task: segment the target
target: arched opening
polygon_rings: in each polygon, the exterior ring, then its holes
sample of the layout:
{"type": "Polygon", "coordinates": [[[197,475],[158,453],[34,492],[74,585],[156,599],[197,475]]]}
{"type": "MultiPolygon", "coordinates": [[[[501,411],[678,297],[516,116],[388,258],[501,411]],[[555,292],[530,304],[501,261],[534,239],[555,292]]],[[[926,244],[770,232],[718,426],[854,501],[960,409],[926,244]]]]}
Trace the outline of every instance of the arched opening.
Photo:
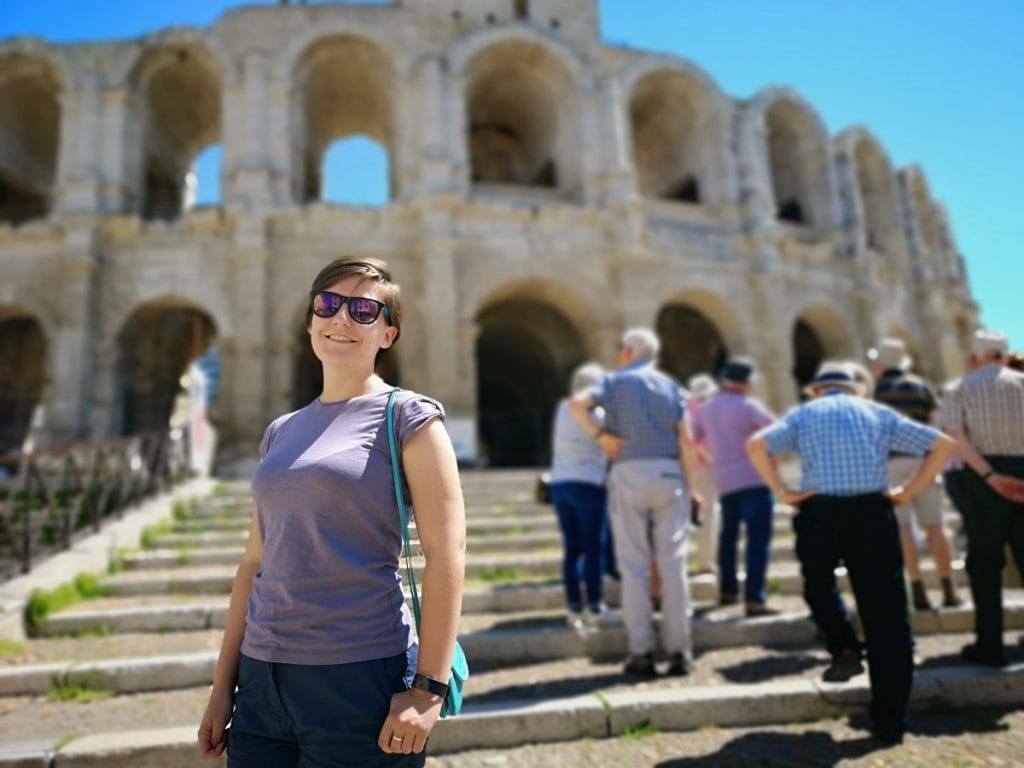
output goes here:
{"type": "Polygon", "coordinates": [[[700,372],[716,376],[726,362],[729,353],[724,341],[716,326],[703,314],[690,306],[670,303],[659,311],[656,324],[656,331],[661,341],[660,368],[672,375],[682,384],[691,376],[700,372]]]}
{"type": "Polygon", "coordinates": [[[142,431],[167,428],[176,400],[181,390],[181,378],[191,362],[205,354],[215,337],[215,325],[209,315],[198,309],[162,304],[150,304],[135,310],[124,324],[118,336],[118,415],[114,430],[120,434],[130,434],[142,431]]]}
{"type": "Polygon", "coordinates": [[[565,68],[551,53],[534,44],[510,41],[495,44],[476,56],[469,66],[467,93],[468,142],[471,183],[479,185],[512,185],[572,190],[577,182],[577,162],[570,155],[570,147],[579,145],[575,131],[575,107],[570,78],[565,68]]]}
{"type": "Polygon", "coordinates": [[[899,228],[896,190],[890,167],[883,154],[873,142],[863,139],[856,144],[854,158],[857,182],[861,200],[866,244],[871,249],[894,256],[893,237],[899,234],[899,228]]]}
{"type": "Polygon", "coordinates": [[[827,227],[831,221],[831,207],[827,165],[828,157],[823,136],[812,118],[803,108],[788,100],[779,100],[770,107],[767,114],[767,147],[770,173],[777,218],[781,221],[813,227],[827,227]]]}
{"type": "Polygon", "coordinates": [[[717,135],[718,121],[715,116],[713,103],[701,84],[691,77],[677,72],[657,72],[646,76],[637,83],[630,99],[630,117],[633,145],[633,158],[639,192],[647,196],[680,202],[695,203],[707,202],[709,190],[716,172],[714,159],[719,140],[717,135]]]}
{"type": "Polygon", "coordinates": [[[193,163],[203,149],[219,142],[221,135],[221,88],[211,56],[198,46],[173,46],[152,50],[144,57],[137,72],[142,133],[140,179],[140,209],[143,219],[178,219],[188,206],[189,181],[193,163]]]}
{"type": "Polygon", "coordinates": [[[59,103],[59,86],[49,66],[38,59],[18,54],[0,57],[0,180],[0,221],[15,225],[48,215],[56,172],[61,113],[59,103]]]}
{"type": "Polygon", "coordinates": [[[368,136],[358,135],[334,141],[325,152],[322,172],[324,201],[338,204],[380,206],[389,201],[389,159],[387,150],[368,136]]]}
{"type": "Polygon", "coordinates": [[[221,189],[221,174],[223,154],[223,145],[215,144],[203,150],[198,154],[193,162],[186,180],[185,210],[195,207],[214,206],[223,205],[221,189]]]}
{"type": "Polygon", "coordinates": [[[569,377],[574,367],[584,360],[583,340],[562,313],[548,305],[531,299],[513,298],[493,305],[482,311],[477,318],[480,330],[476,344],[479,431],[482,447],[490,466],[538,466],[550,463],[550,433],[553,413],[557,402],[568,394],[569,377]]]}
{"type": "Polygon", "coordinates": [[[802,400],[806,398],[803,392],[803,387],[811,381],[821,363],[826,357],[825,346],[811,325],[802,319],[798,319],[794,325],[792,339],[794,364],[792,374],[795,381],[798,398],[802,400]]]}
{"type": "Polygon", "coordinates": [[[360,165],[347,165],[337,168],[326,154],[336,140],[358,137],[355,148],[368,139],[384,154],[383,178],[379,170],[373,174],[376,202],[387,202],[396,192],[390,171],[393,148],[392,65],[386,54],[372,42],[358,37],[342,35],[322,39],[310,47],[300,61],[296,75],[299,105],[293,152],[296,167],[297,199],[303,203],[331,199],[336,190],[328,190],[324,172],[330,169],[332,179],[364,194],[365,179],[360,179],[360,165]],[[382,177],[385,181],[383,194],[378,190],[382,177]]]}
{"type": "Polygon", "coordinates": [[[34,410],[41,400],[46,377],[47,344],[41,328],[34,318],[26,316],[0,318],[0,455],[20,450],[28,434],[34,410]]]}
{"type": "MultiPolygon", "coordinates": [[[[296,410],[304,407],[323,392],[323,377],[322,366],[312,349],[309,334],[305,327],[301,326],[294,340],[291,391],[291,409],[296,410]]],[[[386,382],[394,386],[401,386],[400,368],[395,350],[389,350],[377,358],[376,373],[386,382]]]]}

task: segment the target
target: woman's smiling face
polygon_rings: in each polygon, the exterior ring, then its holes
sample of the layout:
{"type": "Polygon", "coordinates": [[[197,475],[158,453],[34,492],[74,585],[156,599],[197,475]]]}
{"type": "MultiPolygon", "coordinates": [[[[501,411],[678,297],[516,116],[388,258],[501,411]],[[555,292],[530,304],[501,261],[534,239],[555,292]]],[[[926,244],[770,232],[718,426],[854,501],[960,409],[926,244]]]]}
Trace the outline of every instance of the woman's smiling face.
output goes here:
{"type": "MultiPolygon", "coordinates": [[[[314,314],[311,318],[309,330],[313,351],[324,365],[351,365],[365,360],[372,371],[378,349],[391,347],[397,330],[389,325],[384,312],[380,313],[374,322],[368,325],[357,323],[349,316],[348,307],[344,304],[333,317],[323,318],[314,314]]],[[[380,293],[374,281],[353,275],[333,283],[326,290],[348,297],[353,296],[380,300],[380,293]]]]}

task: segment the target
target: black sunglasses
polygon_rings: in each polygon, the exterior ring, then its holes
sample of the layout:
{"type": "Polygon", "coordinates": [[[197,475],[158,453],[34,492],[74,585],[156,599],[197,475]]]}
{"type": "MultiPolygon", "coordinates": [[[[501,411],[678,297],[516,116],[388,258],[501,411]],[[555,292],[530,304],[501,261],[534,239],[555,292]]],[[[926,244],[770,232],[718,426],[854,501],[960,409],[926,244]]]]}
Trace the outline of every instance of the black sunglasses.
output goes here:
{"type": "Polygon", "coordinates": [[[390,312],[384,303],[371,298],[361,297],[351,297],[324,290],[325,291],[311,291],[311,311],[320,318],[329,318],[335,316],[340,310],[343,305],[347,307],[348,316],[356,323],[367,325],[374,323],[383,310],[387,324],[391,324],[390,312]]]}

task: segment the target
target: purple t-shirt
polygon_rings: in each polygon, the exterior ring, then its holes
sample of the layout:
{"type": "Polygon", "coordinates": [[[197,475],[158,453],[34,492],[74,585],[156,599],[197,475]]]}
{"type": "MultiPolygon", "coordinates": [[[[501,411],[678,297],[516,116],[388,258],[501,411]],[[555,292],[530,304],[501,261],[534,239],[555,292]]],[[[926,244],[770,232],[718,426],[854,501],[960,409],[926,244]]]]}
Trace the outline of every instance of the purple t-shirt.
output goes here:
{"type": "Polygon", "coordinates": [[[691,427],[695,441],[705,440],[712,459],[712,467],[715,483],[719,496],[749,488],[764,486],[764,482],[753,467],[746,453],[746,441],[752,434],[775,420],[774,415],[755,399],[741,393],[723,390],[698,408],[692,420],[691,427]]]}
{"type": "MultiPolygon", "coordinates": [[[[389,657],[404,652],[415,640],[399,573],[402,538],[400,520],[395,500],[385,418],[389,391],[324,404],[317,399],[298,411],[277,418],[267,429],[260,447],[262,461],[254,475],[251,487],[263,540],[262,560],[250,594],[242,652],[252,658],[272,662],[320,665],[346,663],[389,657]]],[[[445,418],[440,403],[404,389],[395,402],[395,425],[399,449],[433,418],[445,418]]],[[[406,487],[407,510],[413,514],[406,487]]]]}

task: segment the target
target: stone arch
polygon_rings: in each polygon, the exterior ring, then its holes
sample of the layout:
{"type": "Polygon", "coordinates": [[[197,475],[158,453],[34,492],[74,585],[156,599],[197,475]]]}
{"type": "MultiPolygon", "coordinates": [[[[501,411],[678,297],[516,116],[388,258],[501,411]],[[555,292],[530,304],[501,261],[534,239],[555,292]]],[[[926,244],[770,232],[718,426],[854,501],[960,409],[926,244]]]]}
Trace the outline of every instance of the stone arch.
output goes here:
{"type": "Polygon", "coordinates": [[[116,338],[118,353],[115,401],[115,434],[129,434],[141,431],[166,428],[180,390],[180,380],[190,362],[204,353],[217,336],[217,329],[212,316],[187,300],[172,296],[166,296],[136,306],[121,326],[116,338]]]}
{"type": "Polygon", "coordinates": [[[803,397],[802,389],[813,377],[820,363],[827,359],[854,359],[856,355],[856,347],[848,323],[832,309],[822,304],[806,306],[796,316],[792,323],[791,330],[792,357],[793,363],[792,375],[799,399],[803,397]]]}
{"type": "MultiPolygon", "coordinates": [[[[293,80],[295,85],[294,126],[292,133],[292,154],[295,170],[296,195],[301,203],[322,198],[322,169],[324,154],[335,140],[363,134],[385,148],[394,169],[393,64],[386,50],[370,39],[350,34],[337,34],[319,38],[310,43],[296,62],[293,80]]],[[[392,170],[390,195],[394,198],[396,176],[392,170]]]]}
{"type": "Polygon", "coordinates": [[[181,216],[187,200],[187,177],[197,156],[205,149],[220,142],[222,134],[222,74],[216,58],[200,41],[189,37],[176,42],[169,42],[147,49],[137,62],[130,79],[136,99],[140,129],[136,174],[140,215],[146,219],[175,219],[181,216]]]}
{"type": "Polygon", "coordinates": [[[661,303],[655,322],[655,329],[661,341],[660,367],[684,384],[690,376],[700,373],[718,374],[727,359],[740,343],[740,332],[735,314],[724,300],[716,295],[701,291],[687,291],[661,303]]]}
{"type": "Polygon", "coordinates": [[[548,188],[572,195],[580,192],[581,178],[579,108],[573,71],[562,58],[537,41],[514,36],[497,40],[477,52],[467,63],[464,77],[470,181],[474,184],[496,184],[548,188]]]}
{"type": "Polygon", "coordinates": [[[586,359],[584,337],[566,304],[524,284],[502,290],[483,303],[476,316],[478,331],[476,342],[477,395],[480,437],[483,450],[492,466],[539,466],[550,462],[550,434],[555,405],[567,394],[571,371],[586,359]]]}
{"type": "Polygon", "coordinates": [[[8,53],[0,53],[0,135],[4,136],[0,144],[0,221],[16,225],[30,220],[47,216],[50,208],[57,171],[61,116],[61,81],[56,68],[48,59],[14,50],[8,53]]]}
{"type": "Polygon", "coordinates": [[[34,411],[43,399],[48,376],[47,369],[48,352],[45,330],[38,320],[28,311],[15,307],[0,307],[0,455],[20,450],[29,432],[34,411]]]}
{"type": "Polygon", "coordinates": [[[866,245],[872,250],[884,254],[891,260],[897,258],[901,236],[899,216],[898,193],[892,166],[882,146],[871,134],[862,130],[855,136],[852,146],[852,157],[862,212],[862,223],[866,245]]]}
{"type": "Polygon", "coordinates": [[[651,68],[630,83],[629,111],[633,160],[638,191],[647,196],[693,203],[726,203],[721,180],[726,174],[723,140],[723,114],[718,91],[708,80],[684,68],[664,66],[656,69],[651,68]]]}
{"type": "Polygon", "coordinates": [[[753,117],[764,138],[764,149],[776,216],[779,220],[824,230],[830,228],[835,222],[827,131],[816,111],[797,94],[789,89],[773,88],[762,91],[752,104],[753,117]]]}

